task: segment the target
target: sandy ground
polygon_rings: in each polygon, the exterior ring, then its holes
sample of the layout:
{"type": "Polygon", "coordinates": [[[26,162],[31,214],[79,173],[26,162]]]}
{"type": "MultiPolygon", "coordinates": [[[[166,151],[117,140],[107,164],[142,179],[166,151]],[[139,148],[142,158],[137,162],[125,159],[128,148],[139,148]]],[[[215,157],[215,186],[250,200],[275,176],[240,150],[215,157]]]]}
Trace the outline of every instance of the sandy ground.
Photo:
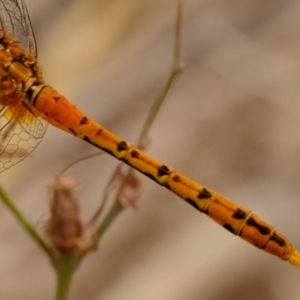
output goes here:
{"type": "MultiPolygon", "coordinates": [[[[251,209],[285,234],[299,247],[300,173],[300,3],[296,1],[273,0],[211,1],[185,0],[182,53],[185,70],[172,90],[151,131],[150,154],[194,179],[222,193],[241,205],[251,209]]],[[[143,190],[137,210],[127,210],[114,223],[104,236],[97,252],[87,258],[74,278],[70,299],[188,300],[247,299],[265,300],[300,299],[299,269],[256,249],[223,229],[172,194],[146,178],[142,178],[143,190]]],[[[39,1],[27,0],[38,45],[39,60],[48,82],[103,125],[124,138],[134,143],[151,104],[167,77],[172,59],[176,0],[97,0],[45,0],[39,1]]],[[[23,162],[1,174],[1,184],[37,227],[42,228],[47,215],[48,200],[47,187],[55,175],[76,158],[96,152],[91,146],[50,126],[39,148],[23,162]]],[[[55,285],[55,277],[47,258],[25,234],[1,203],[0,216],[0,300],[53,300],[55,285]]],[[[101,200],[103,190],[117,162],[106,155],[77,166],[70,172],[78,183],[78,191],[85,219],[93,212],[101,200]]]]}

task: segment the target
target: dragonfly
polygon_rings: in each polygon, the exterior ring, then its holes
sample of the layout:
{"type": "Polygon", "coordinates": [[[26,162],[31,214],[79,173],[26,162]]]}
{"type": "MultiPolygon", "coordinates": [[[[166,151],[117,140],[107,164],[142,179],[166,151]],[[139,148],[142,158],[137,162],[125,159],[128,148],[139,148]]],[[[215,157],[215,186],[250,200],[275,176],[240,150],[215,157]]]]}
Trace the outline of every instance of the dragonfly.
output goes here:
{"type": "Polygon", "coordinates": [[[4,171],[28,156],[40,143],[47,129],[48,123],[77,137],[115,157],[171,191],[195,208],[209,217],[231,232],[258,248],[300,267],[300,253],[286,237],[249,210],[244,208],[211,189],[190,179],[179,172],[153,158],[123,139],[108,130],[81,111],[65,97],[44,82],[41,70],[37,62],[37,49],[33,31],[26,6],[24,0],[0,0],[0,142],[0,172],[4,171]]]}

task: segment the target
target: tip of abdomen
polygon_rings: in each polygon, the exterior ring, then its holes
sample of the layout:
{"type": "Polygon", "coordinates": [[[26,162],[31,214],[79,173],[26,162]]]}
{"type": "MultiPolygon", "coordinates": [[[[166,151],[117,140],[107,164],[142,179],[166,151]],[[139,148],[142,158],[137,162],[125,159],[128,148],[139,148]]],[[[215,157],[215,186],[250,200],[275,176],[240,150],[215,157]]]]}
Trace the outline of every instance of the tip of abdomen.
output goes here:
{"type": "Polygon", "coordinates": [[[300,253],[296,250],[295,249],[288,260],[290,263],[298,267],[300,267],[300,253]]]}

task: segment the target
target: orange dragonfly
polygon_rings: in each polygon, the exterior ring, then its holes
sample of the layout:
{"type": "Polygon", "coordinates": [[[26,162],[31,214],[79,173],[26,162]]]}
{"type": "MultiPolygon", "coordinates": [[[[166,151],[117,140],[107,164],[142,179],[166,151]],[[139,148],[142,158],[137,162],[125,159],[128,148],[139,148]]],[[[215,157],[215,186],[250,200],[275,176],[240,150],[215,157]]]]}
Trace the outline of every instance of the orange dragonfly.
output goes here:
{"type": "Polygon", "coordinates": [[[25,4],[22,0],[0,0],[0,20],[2,28],[0,32],[0,102],[1,106],[0,125],[0,171],[4,171],[30,154],[39,143],[44,135],[49,123],[95,146],[127,164],[176,194],[199,211],[204,213],[225,228],[258,248],[300,267],[300,254],[288,239],[250,211],[232,202],[211,189],[199,184],[149,156],[129,143],[109,131],[82,112],[62,95],[51,87],[44,83],[41,70],[37,64],[34,36],[25,4]]]}

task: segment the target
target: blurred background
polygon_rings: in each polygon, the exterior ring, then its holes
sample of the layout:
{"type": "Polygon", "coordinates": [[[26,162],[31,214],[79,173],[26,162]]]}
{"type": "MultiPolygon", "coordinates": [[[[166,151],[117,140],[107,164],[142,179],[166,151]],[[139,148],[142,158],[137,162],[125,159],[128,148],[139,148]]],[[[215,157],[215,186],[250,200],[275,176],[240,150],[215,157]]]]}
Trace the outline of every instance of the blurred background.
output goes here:
{"type": "MultiPolygon", "coordinates": [[[[148,151],[151,155],[196,180],[216,190],[243,206],[249,208],[290,238],[296,246],[300,248],[300,133],[300,3],[296,1],[268,0],[213,1],[185,0],[184,6],[182,58],[185,68],[168,97],[151,131],[148,151]]],[[[143,189],[137,210],[128,209],[116,220],[103,237],[98,250],[86,259],[75,276],[71,290],[70,299],[190,300],[247,299],[265,300],[300,299],[299,269],[257,249],[229,233],[164,188],[141,176],[143,189]]],[[[135,142],[152,102],[167,78],[172,63],[176,0],[88,0],[26,0],[38,44],[38,57],[47,82],[107,128],[131,142],[135,142]]],[[[44,140],[29,158],[0,175],[1,184],[37,227],[42,229],[48,214],[48,187],[54,176],[72,161],[85,155],[97,152],[93,147],[50,126],[44,140]]],[[[55,277],[47,258],[25,234],[4,206],[0,203],[0,299],[50,299],[54,297],[55,277]]],[[[101,201],[103,190],[118,161],[106,155],[75,166],[70,172],[76,180],[84,218],[88,218],[101,201]]]]}

